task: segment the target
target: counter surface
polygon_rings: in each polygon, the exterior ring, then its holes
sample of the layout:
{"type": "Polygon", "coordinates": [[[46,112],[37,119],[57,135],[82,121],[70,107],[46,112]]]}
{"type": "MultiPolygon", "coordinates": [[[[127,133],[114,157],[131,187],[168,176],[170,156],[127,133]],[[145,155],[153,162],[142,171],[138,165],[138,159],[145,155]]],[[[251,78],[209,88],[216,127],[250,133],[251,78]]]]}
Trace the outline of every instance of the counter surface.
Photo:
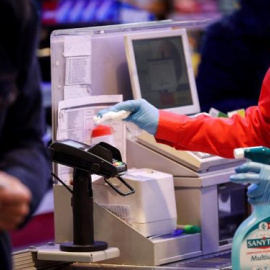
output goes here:
{"type": "Polygon", "coordinates": [[[98,270],[102,269],[109,270],[123,269],[132,270],[163,270],[167,269],[176,270],[213,270],[218,269],[227,270],[231,270],[231,255],[229,251],[224,252],[217,254],[209,255],[191,259],[189,260],[181,261],[160,266],[135,266],[121,265],[117,265],[102,263],[73,263],[64,267],[60,270],[84,270],[82,269],[98,270]]]}

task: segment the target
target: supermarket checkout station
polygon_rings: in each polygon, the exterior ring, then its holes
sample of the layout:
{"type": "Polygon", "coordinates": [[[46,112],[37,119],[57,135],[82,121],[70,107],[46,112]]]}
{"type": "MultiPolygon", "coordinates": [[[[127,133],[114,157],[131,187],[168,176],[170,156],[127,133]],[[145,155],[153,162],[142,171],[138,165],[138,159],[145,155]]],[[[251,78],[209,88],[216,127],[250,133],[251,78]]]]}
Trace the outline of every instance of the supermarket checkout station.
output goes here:
{"type": "MultiPolygon", "coordinates": [[[[132,43],[132,37],[146,39],[140,34],[153,35],[153,40],[157,39],[156,34],[170,33],[168,37],[173,39],[181,36],[183,49],[181,53],[188,69],[183,84],[190,86],[187,100],[191,102],[188,106],[173,104],[189,114],[199,113],[199,105],[190,60],[187,55],[187,36],[183,28],[191,26],[172,22],[138,24],[84,29],[61,30],[53,32],[51,37],[52,55],[52,88],[53,142],[50,147],[54,164],[60,164],[73,168],[73,185],[62,184],[58,181],[54,186],[55,242],[41,247],[34,247],[31,251],[36,262],[63,262],[62,269],[100,268],[115,269],[148,269],[230,269],[230,250],[234,232],[247,215],[245,187],[230,183],[229,176],[234,173],[234,168],[244,160],[227,159],[198,152],[179,151],[156,142],[153,136],[143,133],[135,138],[126,139],[126,159],[123,160],[120,151],[114,146],[104,143],[93,145],[75,140],[71,136],[57,141],[56,132],[58,125],[58,102],[64,99],[63,89],[65,84],[66,62],[63,51],[70,52],[75,38],[83,36],[85,41],[90,35],[92,61],[99,60],[92,72],[92,95],[111,95],[118,94],[119,89],[131,90],[123,93],[124,100],[130,98],[131,93],[137,98],[134,88],[140,85],[137,81],[141,72],[132,72],[127,76],[134,62],[129,50],[132,43]],[[185,230],[187,224],[200,229],[192,232],[185,230]],[[115,75],[116,79],[103,80],[107,75],[109,79],[115,75]],[[65,44],[70,38],[70,45],[65,44]],[[104,89],[101,94],[98,89],[104,89]],[[155,33],[150,34],[149,29],[155,33]]],[[[161,63],[161,59],[154,59],[160,68],[173,69],[172,61],[161,63]]],[[[176,87],[175,78],[171,77],[172,83],[170,87],[176,87]]],[[[150,63],[150,69],[157,72],[156,66],[150,63]]],[[[158,87],[156,81],[153,87],[158,87]]]]}
{"type": "MultiPolygon", "coordinates": [[[[131,269],[135,267],[141,269],[163,269],[230,269],[230,248],[233,232],[245,214],[243,209],[234,207],[233,204],[239,206],[245,190],[230,186],[227,179],[232,172],[230,168],[224,173],[212,171],[200,173],[187,177],[192,184],[187,184],[187,179],[153,169],[127,169],[127,165],[122,161],[120,151],[106,143],[99,143],[91,146],[68,139],[55,142],[51,144],[52,157],[54,162],[63,164],[74,168],[74,179],[72,193],[63,185],[54,185],[55,221],[55,242],[31,250],[37,262],[57,262],[59,269],[103,268],[114,269],[131,269]],[[201,230],[189,231],[182,227],[177,228],[177,224],[192,224],[194,228],[201,228],[201,230]],[[94,174],[102,176],[92,183],[91,178],[94,174]],[[182,204],[177,205],[179,195],[184,196],[182,204]],[[213,180],[218,178],[222,179],[217,183],[213,180]],[[188,206],[193,203],[192,209],[188,206]],[[182,205],[187,200],[188,204],[182,205]]],[[[189,158],[200,159],[216,158],[208,155],[202,157],[196,152],[189,158]]],[[[191,170],[179,164],[178,168],[179,172],[188,170],[191,175],[191,170]]],[[[145,151],[153,151],[146,146],[145,151]]],[[[140,142],[129,141],[134,145],[140,142]]],[[[222,165],[216,161],[218,166],[222,165]]]]}
{"type": "Polygon", "coordinates": [[[127,170],[127,166],[122,160],[119,150],[109,144],[102,142],[91,146],[69,139],[53,142],[50,146],[53,161],[74,168],[74,177],[72,191],[62,185],[55,185],[54,190],[56,242],[35,248],[31,250],[38,262],[56,262],[60,264],[57,269],[103,268],[115,268],[122,269],[136,267],[142,269],[152,268],[191,269],[230,269],[230,247],[233,231],[232,227],[237,226],[236,221],[242,213],[232,206],[232,203],[238,204],[243,190],[228,187],[222,182],[222,193],[217,186],[221,185],[214,183],[210,180],[222,174],[210,173],[209,180],[205,177],[194,179],[198,183],[190,187],[181,181],[176,185],[173,175],[152,169],[133,169],[127,170]],[[193,203],[192,211],[200,215],[204,214],[212,223],[211,227],[202,216],[198,217],[194,214],[190,223],[185,224],[193,224],[194,231],[181,227],[177,227],[180,212],[180,222],[185,219],[190,218],[190,209],[177,208],[177,189],[181,192],[186,191],[193,200],[188,203],[193,203]],[[227,206],[221,206],[221,210],[215,209],[214,204],[220,203],[220,196],[225,196],[227,206]],[[214,228],[213,221],[219,226],[223,226],[222,219],[228,228],[214,228]],[[102,176],[92,183],[91,178],[94,174],[102,176]],[[204,187],[201,183],[204,179],[208,182],[204,187]],[[204,192],[208,193],[212,196],[203,196],[204,192]],[[211,207],[212,213],[207,213],[211,207]],[[196,217],[200,222],[196,224],[196,217]],[[68,205],[71,200],[72,206],[68,205]],[[223,235],[219,232],[224,230],[223,235]]]}

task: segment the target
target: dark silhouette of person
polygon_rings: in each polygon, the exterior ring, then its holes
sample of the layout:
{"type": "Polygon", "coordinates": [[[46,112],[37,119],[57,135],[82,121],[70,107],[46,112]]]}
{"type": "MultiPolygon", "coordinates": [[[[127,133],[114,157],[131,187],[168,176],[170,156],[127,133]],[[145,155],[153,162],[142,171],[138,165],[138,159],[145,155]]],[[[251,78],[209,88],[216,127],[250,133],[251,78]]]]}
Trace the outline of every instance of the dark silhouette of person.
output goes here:
{"type": "Polygon", "coordinates": [[[12,270],[12,248],[9,234],[9,230],[17,230],[25,225],[37,208],[49,186],[49,175],[51,164],[43,137],[45,133],[45,118],[41,94],[39,69],[37,55],[37,48],[40,17],[40,11],[35,0],[0,0],[0,31],[1,35],[0,44],[0,258],[1,270],[12,270]]]}
{"type": "Polygon", "coordinates": [[[206,112],[212,107],[225,112],[256,105],[258,101],[261,86],[264,76],[270,65],[270,0],[239,0],[239,8],[230,15],[225,16],[220,20],[210,25],[204,34],[200,49],[201,57],[201,61],[198,67],[198,72],[196,77],[196,81],[201,108],[201,111],[206,112]]]}

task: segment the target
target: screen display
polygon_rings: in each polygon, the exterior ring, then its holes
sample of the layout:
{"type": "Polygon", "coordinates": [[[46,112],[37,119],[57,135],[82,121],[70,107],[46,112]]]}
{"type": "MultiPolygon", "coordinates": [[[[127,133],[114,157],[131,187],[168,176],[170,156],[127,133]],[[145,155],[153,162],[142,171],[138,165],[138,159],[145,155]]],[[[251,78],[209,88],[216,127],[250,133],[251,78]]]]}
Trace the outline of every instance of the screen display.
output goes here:
{"type": "Polygon", "coordinates": [[[61,143],[63,143],[70,146],[75,148],[84,150],[86,147],[86,145],[78,142],[76,141],[70,140],[66,140],[61,143]]]}
{"type": "Polygon", "coordinates": [[[141,94],[141,97],[160,109],[166,109],[181,106],[192,105],[193,103],[191,92],[191,87],[189,81],[187,66],[183,47],[182,36],[170,36],[166,37],[146,39],[138,39],[132,41],[137,72],[141,94]]]}

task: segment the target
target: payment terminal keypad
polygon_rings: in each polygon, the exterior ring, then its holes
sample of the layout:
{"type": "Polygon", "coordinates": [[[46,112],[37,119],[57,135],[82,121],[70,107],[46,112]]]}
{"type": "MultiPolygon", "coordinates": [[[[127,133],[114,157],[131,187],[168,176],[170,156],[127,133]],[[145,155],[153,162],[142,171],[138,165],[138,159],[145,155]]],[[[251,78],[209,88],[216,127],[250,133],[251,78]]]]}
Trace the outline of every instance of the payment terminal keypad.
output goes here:
{"type": "Polygon", "coordinates": [[[124,172],[127,170],[127,166],[124,162],[114,159],[112,161],[113,167],[114,165],[117,169],[117,170],[119,173],[124,172]]]}

